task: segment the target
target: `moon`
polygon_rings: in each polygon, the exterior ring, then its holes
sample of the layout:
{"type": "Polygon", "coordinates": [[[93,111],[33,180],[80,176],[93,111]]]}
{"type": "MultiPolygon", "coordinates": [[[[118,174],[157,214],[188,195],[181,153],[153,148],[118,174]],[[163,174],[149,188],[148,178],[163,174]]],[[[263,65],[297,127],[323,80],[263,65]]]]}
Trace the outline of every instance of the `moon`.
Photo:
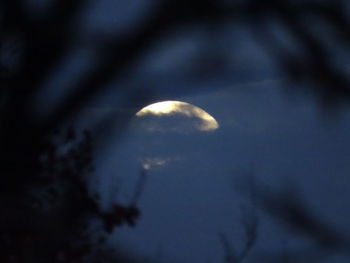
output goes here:
{"type": "Polygon", "coordinates": [[[213,131],[219,128],[219,125],[215,118],[208,113],[202,109],[196,106],[186,102],[178,101],[174,101],[168,100],[170,101],[164,101],[151,104],[143,108],[136,113],[136,117],[140,118],[148,116],[149,117],[155,116],[159,117],[168,116],[178,116],[185,117],[188,119],[195,119],[191,123],[194,129],[205,132],[213,131]]]}

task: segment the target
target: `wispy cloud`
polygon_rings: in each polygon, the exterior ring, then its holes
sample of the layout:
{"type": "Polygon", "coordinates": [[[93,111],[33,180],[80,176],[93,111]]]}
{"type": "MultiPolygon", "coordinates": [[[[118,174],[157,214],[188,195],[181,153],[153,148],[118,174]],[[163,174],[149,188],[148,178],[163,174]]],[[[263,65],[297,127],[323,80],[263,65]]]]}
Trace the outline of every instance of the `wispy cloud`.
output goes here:
{"type": "Polygon", "coordinates": [[[148,170],[156,168],[163,167],[174,161],[177,161],[181,158],[173,157],[145,157],[141,159],[141,162],[143,169],[148,170]]]}

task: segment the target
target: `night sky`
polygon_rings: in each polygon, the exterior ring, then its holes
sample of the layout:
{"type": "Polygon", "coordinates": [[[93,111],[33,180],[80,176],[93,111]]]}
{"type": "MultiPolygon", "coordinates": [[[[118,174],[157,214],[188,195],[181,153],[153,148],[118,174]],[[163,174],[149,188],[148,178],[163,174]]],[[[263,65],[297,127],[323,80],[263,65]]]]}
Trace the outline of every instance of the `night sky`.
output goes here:
{"type": "MultiPolygon", "coordinates": [[[[126,245],[150,256],[162,252],[164,258],[175,258],[182,262],[197,262],[209,259],[216,263],[223,254],[219,237],[219,233],[227,233],[238,248],[244,239],[240,223],[241,213],[240,206],[249,201],[237,190],[253,164],[255,171],[256,180],[262,185],[282,190],[286,188],[286,184],[293,183],[312,210],[340,228],[349,231],[347,219],[350,215],[346,208],[349,204],[346,197],[348,193],[347,179],[349,150],[347,146],[350,126],[348,120],[350,116],[346,113],[338,122],[326,121],[309,98],[300,98],[290,101],[282,91],[284,83],[276,80],[264,80],[242,85],[242,89],[227,87],[183,98],[183,100],[200,106],[212,113],[220,123],[220,129],[206,134],[197,130],[191,133],[151,132],[137,130],[132,126],[118,142],[110,145],[106,155],[97,162],[98,174],[100,174],[99,185],[107,203],[114,199],[127,201],[138,178],[142,157],[157,157],[166,161],[164,165],[152,168],[148,172],[148,179],[141,198],[140,204],[143,215],[135,229],[126,229],[116,230],[115,239],[126,245]],[[121,189],[115,193],[112,188],[121,185],[121,189]]],[[[286,240],[295,245],[299,245],[298,237],[275,224],[273,220],[260,211],[261,225],[256,250],[273,249],[282,246],[282,241],[286,240]]]]}
{"type": "MultiPolygon", "coordinates": [[[[92,190],[102,195],[101,206],[107,210],[115,201],[129,203],[142,168],[142,160],[149,158],[163,160],[162,164],[153,166],[146,171],[147,177],[139,202],[141,216],[135,228],[122,227],[115,230],[109,240],[111,244],[149,260],[155,258],[165,262],[223,262],[224,252],[219,235],[225,234],[233,246],[239,250],[245,242],[241,219],[244,213],[242,209],[251,207],[251,201],[247,194],[252,171],[257,187],[282,191],[294,188],[307,207],[320,218],[345,233],[350,233],[349,163],[350,151],[350,110],[344,106],[339,114],[327,114],[313,93],[300,88],[303,84],[290,82],[282,68],[255,38],[243,20],[213,29],[194,25],[170,31],[147,51],[132,70],[109,84],[105,92],[96,97],[70,121],[80,128],[90,128],[100,124],[104,119],[115,120],[115,124],[102,128],[96,138],[102,145],[96,158],[92,190]],[[144,106],[164,100],[179,100],[198,106],[213,116],[220,126],[216,131],[205,132],[194,129],[189,131],[171,130],[168,126],[181,127],[179,119],[158,120],[157,124],[165,129],[158,131],[147,131],[139,125],[135,114],[144,106]],[[134,103],[133,98],[141,96],[140,102],[134,103]]],[[[75,82],[94,61],[95,54],[88,45],[103,35],[118,34],[122,38],[152,12],[153,1],[101,0],[92,2],[81,17],[80,28],[77,32],[77,41],[81,47],[67,56],[54,78],[48,81],[35,106],[43,114],[52,109],[70,91],[64,88],[75,82]]],[[[292,249],[312,245],[312,241],[292,231],[260,208],[256,207],[259,224],[257,242],[244,262],[255,262],[261,253],[292,249]]],[[[272,25],[272,32],[293,52],[297,47],[282,27],[272,25]]],[[[344,256],[335,253],[321,262],[348,262],[344,256]]],[[[337,64],[344,69],[348,69],[348,63],[339,49],[337,64]]]]}

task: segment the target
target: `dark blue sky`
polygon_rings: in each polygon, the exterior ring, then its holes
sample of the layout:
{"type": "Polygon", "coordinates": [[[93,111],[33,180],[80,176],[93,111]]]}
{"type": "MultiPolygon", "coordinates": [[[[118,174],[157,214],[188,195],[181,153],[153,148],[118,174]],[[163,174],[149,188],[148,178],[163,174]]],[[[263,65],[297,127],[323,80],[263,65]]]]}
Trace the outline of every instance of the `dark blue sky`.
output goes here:
{"type": "MultiPolygon", "coordinates": [[[[257,181],[265,185],[283,189],[286,181],[295,183],[312,210],[330,222],[349,232],[347,221],[350,215],[346,208],[349,204],[346,197],[348,192],[347,182],[349,150],[347,146],[350,129],[348,112],[340,121],[330,123],[324,118],[311,99],[300,97],[291,102],[282,91],[285,83],[274,80],[263,80],[238,87],[216,87],[215,91],[185,97],[184,101],[199,105],[216,117],[220,124],[220,129],[209,134],[202,134],[198,131],[191,134],[151,133],[131,130],[126,132],[122,142],[117,142],[109,149],[105,159],[99,161],[101,191],[106,191],[106,203],[114,194],[112,184],[117,185],[122,182],[121,193],[117,198],[127,200],[139,173],[140,158],[147,156],[161,158],[170,161],[163,166],[149,170],[148,180],[141,199],[141,207],[143,216],[135,229],[116,230],[116,239],[133,248],[139,247],[141,253],[151,255],[161,248],[165,257],[177,258],[182,262],[198,262],[212,257],[214,263],[223,255],[218,234],[222,232],[228,233],[233,243],[239,247],[244,239],[240,223],[240,204],[246,200],[236,191],[252,163],[255,165],[257,181]]],[[[256,249],[276,249],[284,239],[293,241],[298,240],[297,236],[286,232],[275,226],[268,217],[261,212],[262,223],[256,249]]]]}
{"type": "MultiPolygon", "coordinates": [[[[327,118],[312,94],[304,92],[294,93],[288,92],[287,87],[295,89],[298,84],[289,84],[284,73],[255,39],[244,23],[226,25],[219,33],[199,26],[187,27],[169,32],[144,55],[133,71],[111,83],[106,91],[88,104],[75,121],[82,127],[89,127],[108,116],[120,123],[118,118],[135,114],[143,105],[134,105],[127,100],[133,100],[132,93],[143,92],[151,94],[148,103],[166,100],[181,100],[200,107],[210,113],[220,123],[220,128],[210,133],[195,131],[188,133],[155,132],[151,133],[135,128],[133,121],[119,134],[120,127],[114,127],[116,136],[110,135],[108,144],[97,158],[94,184],[102,196],[103,206],[107,209],[115,200],[127,202],[139,175],[141,159],[147,157],[167,160],[164,165],[148,170],[148,179],[140,200],[142,216],[135,228],[117,229],[111,238],[112,244],[120,245],[144,257],[161,256],[165,262],[221,262],[223,251],[219,237],[219,233],[225,233],[235,247],[240,248],[244,241],[241,220],[242,212],[240,206],[250,201],[237,190],[253,164],[258,185],[284,189],[286,182],[293,183],[312,211],[328,222],[349,233],[349,175],[350,112],[346,107],[337,119],[327,118]]],[[[150,1],[103,0],[92,2],[81,19],[81,29],[77,34],[77,40],[79,48],[68,55],[54,79],[49,80],[44,92],[38,98],[38,111],[49,111],[70,91],[64,88],[75,82],[94,61],[95,54],[90,47],[99,36],[117,34],[122,38],[146,16],[152,12],[150,1]]],[[[245,262],[253,262],[258,252],[282,248],[282,240],[286,240],[291,247],[297,247],[309,242],[287,231],[262,211],[259,211],[260,225],[257,243],[245,262]]],[[[274,32],[292,51],[297,47],[281,27],[272,27],[274,32]]],[[[348,262],[335,255],[322,262],[348,262]]],[[[339,65],[345,70],[349,67],[340,59],[339,65]]]]}

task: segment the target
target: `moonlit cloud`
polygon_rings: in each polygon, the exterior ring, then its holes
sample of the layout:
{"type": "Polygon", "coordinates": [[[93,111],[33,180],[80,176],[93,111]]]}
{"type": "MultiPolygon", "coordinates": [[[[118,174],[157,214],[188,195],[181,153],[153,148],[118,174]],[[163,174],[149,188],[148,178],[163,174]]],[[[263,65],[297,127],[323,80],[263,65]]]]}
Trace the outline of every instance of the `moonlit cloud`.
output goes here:
{"type": "Polygon", "coordinates": [[[141,160],[142,166],[145,170],[149,170],[153,168],[160,167],[165,165],[171,161],[171,158],[167,158],[153,157],[145,157],[147,158],[143,158],[142,162],[141,160]]]}

